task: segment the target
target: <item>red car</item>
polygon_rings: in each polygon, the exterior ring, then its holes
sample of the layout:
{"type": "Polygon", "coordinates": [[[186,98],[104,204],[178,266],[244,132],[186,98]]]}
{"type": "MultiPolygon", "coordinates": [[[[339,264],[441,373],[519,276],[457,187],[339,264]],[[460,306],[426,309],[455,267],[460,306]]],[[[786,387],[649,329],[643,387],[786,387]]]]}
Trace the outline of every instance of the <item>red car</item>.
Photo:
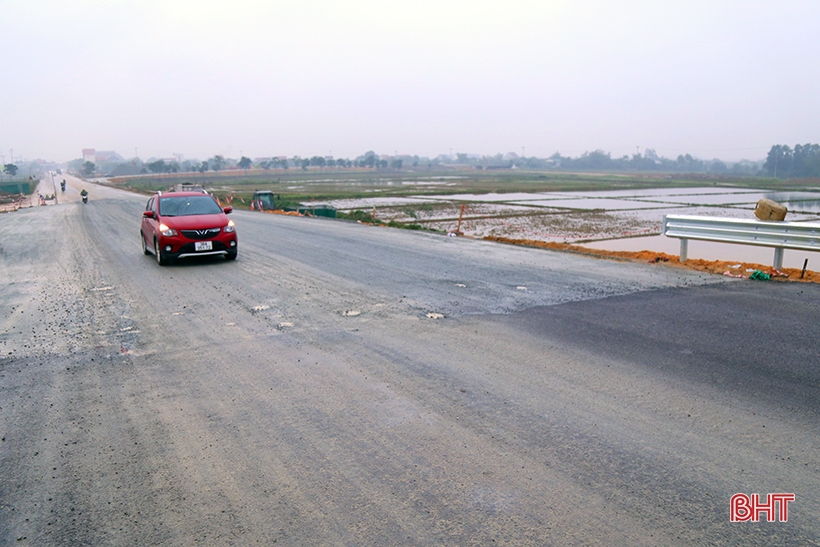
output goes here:
{"type": "Polygon", "coordinates": [[[233,220],[228,219],[226,215],[233,211],[231,206],[222,207],[213,196],[203,191],[190,192],[159,192],[150,198],[143,213],[140,235],[144,254],[154,254],[159,265],[165,265],[176,259],[198,256],[211,256],[222,255],[228,260],[237,259],[237,236],[233,220]]]}

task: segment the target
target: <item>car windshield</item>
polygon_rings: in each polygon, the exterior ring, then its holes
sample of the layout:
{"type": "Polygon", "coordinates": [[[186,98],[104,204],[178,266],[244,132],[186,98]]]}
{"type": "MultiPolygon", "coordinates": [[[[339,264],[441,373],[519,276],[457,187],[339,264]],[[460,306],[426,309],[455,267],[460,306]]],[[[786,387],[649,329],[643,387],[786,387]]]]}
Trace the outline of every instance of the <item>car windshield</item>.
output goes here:
{"type": "Polygon", "coordinates": [[[166,197],[160,198],[160,214],[164,216],[183,216],[209,214],[217,214],[222,212],[222,210],[212,197],[206,195],[200,196],[166,197]]]}
{"type": "Polygon", "coordinates": [[[266,208],[272,209],[274,206],[274,200],[272,194],[258,194],[258,199],[262,204],[266,208]]]}

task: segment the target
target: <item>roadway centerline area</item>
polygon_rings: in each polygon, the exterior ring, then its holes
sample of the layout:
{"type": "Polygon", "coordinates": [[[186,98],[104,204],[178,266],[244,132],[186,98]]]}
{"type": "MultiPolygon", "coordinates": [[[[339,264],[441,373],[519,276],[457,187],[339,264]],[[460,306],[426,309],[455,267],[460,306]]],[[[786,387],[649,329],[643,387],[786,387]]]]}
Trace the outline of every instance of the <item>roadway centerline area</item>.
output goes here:
{"type": "Polygon", "coordinates": [[[739,284],[723,276],[327,220],[234,212],[240,249],[236,262],[203,258],[161,267],[141,250],[138,229],[147,197],[89,184],[89,204],[74,200],[0,216],[0,545],[247,545],[654,545],[731,544],[807,545],[820,543],[820,528],[814,516],[820,503],[818,332],[818,287],[808,284],[739,284]],[[729,502],[734,493],[795,493],[787,522],[729,522],[729,502]]]}

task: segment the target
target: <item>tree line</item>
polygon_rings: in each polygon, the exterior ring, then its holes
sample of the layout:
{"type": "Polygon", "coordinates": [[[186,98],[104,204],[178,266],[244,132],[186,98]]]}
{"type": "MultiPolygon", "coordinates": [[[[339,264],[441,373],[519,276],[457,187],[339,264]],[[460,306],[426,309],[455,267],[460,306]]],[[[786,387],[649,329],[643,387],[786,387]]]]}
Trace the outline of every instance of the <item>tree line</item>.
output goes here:
{"type": "MultiPolygon", "coordinates": [[[[144,163],[136,159],[129,162],[143,173],[167,173],[220,171],[226,169],[265,169],[354,168],[391,169],[416,168],[422,165],[428,168],[439,165],[470,165],[478,169],[509,169],[518,168],[538,170],[656,172],[702,173],[716,175],[755,176],[769,176],[779,178],[820,177],[820,144],[797,145],[792,148],[786,145],[773,145],[765,161],[742,161],[728,164],[718,159],[703,160],[684,153],[672,159],[659,156],[652,148],[643,152],[614,158],[611,153],[599,149],[574,157],[564,156],[557,152],[548,158],[526,157],[510,153],[504,155],[482,156],[459,153],[455,155],[441,155],[435,158],[421,158],[417,156],[381,156],[370,150],[352,160],[327,156],[299,157],[279,157],[260,159],[255,162],[244,155],[238,160],[216,155],[206,160],[167,161],[160,159],[144,163]]],[[[76,167],[86,175],[94,173],[99,166],[80,160],[74,160],[79,163],[76,167]]],[[[7,174],[14,167],[4,166],[7,174]]],[[[114,167],[108,164],[104,169],[114,167]]]]}
{"type": "Polygon", "coordinates": [[[807,144],[803,145],[797,144],[793,149],[786,145],[774,145],[769,152],[763,167],[764,172],[770,176],[777,178],[795,178],[820,177],[820,144],[807,144]]]}

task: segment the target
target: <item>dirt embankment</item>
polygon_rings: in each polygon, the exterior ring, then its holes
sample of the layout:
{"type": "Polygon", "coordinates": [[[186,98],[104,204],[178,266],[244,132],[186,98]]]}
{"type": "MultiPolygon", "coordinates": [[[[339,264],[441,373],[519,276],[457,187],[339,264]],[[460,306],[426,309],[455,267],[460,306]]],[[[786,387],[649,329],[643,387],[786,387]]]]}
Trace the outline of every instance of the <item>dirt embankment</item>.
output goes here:
{"type": "Polygon", "coordinates": [[[689,259],[681,264],[678,256],[654,251],[611,251],[591,249],[571,244],[523,239],[515,239],[491,236],[487,236],[482,239],[503,243],[550,249],[581,254],[588,256],[662,264],[668,266],[684,268],[718,274],[728,273],[734,276],[748,277],[751,270],[758,270],[771,275],[771,280],[807,282],[820,283],[820,273],[807,270],[801,278],[802,269],[788,268],[778,271],[769,266],[754,263],[722,261],[713,261],[701,259],[689,259]]]}

